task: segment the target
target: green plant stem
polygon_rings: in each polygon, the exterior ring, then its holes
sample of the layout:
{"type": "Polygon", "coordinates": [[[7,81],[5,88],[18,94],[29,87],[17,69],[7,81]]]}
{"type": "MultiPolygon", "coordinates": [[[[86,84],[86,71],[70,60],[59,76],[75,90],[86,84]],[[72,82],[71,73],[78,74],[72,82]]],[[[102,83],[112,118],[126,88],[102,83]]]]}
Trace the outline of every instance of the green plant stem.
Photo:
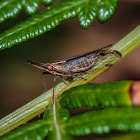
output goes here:
{"type": "Polygon", "coordinates": [[[140,25],[139,25],[128,34],[114,45],[111,49],[114,49],[119,51],[120,53],[121,51],[122,57],[123,57],[127,55],[129,53],[134,49],[140,45],[140,25]]]}
{"type": "MultiPolygon", "coordinates": [[[[20,108],[0,120],[0,136],[4,134],[25,123],[29,120],[33,118],[46,110],[46,106],[52,101],[52,90],[54,89],[50,89],[50,90],[42,94],[38,97],[20,108]]],[[[112,49],[120,51],[123,57],[129,53],[139,45],[140,45],[140,25],[139,25],[127,35],[117,43],[111,48],[109,49],[112,49]]],[[[106,70],[109,68],[105,67],[103,69],[97,70],[94,71],[88,74],[83,75],[83,79],[84,78],[88,80],[78,79],[80,78],[74,78],[72,81],[67,79],[67,81],[66,79],[67,85],[63,82],[62,82],[55,86],[55,96],[59,96],[60,95],[66,90],[72,87],[79,85],[85,84],[94,79],[106,70]]]]}

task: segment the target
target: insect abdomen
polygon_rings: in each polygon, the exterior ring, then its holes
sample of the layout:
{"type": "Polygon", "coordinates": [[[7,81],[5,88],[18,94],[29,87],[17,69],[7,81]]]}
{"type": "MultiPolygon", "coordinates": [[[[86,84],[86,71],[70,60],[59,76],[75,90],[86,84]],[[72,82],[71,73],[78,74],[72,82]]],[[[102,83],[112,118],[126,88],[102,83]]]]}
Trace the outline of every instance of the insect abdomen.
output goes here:
{"type": "Polygon", "coordinates": [[[63,66],[64,70],[68,71],[69,72],[76,73],[85,71],[91,67],[92,67],[95,62],[95,58],[94,60],[93,55],[89,55],[81,58],[79,58],[69,61],[67,61],[63,66]]]}

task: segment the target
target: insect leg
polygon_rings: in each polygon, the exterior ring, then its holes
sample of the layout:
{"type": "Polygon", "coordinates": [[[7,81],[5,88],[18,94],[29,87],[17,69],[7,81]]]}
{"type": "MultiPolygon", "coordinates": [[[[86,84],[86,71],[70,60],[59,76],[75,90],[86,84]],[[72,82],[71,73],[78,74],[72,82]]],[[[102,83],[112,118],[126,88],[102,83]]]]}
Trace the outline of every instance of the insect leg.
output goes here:
{"type": "Polygon", "coordinates": [[[54,102],[54,98],[55,86],[55,81],[59,78],[61,77],[58,75],[57,74],[55,78],[54,78],[53,91],[53,105],[55,101],[54,102]]]}
{"type": "Polygon", "coordinates": [[[68,85],[65,80],[66,79],[62,79],[64,78],[60,75],[58,75],[66,85],[68,85]]]}
{"type": "Polygon", "coordinates": [[[46,88],[45,75],[46,74],[52,74],[48,72],[43,72],[43,81],[45,92],[47,91],[46,88]]]}

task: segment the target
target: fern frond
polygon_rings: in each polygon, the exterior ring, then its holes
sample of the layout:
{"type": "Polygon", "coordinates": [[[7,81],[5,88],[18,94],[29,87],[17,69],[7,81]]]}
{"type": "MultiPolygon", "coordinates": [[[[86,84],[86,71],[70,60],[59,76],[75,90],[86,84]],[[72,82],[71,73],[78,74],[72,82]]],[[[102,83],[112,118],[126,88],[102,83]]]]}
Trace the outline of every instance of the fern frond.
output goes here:
{"type": "Polygon", "coordinates": [[[71,140],[71,139],[70,135],[66,132],[65,125],[70,116],[69,113],[69,112],[67,109],[60,107],[59,103],[58,105],[58,100],[57,102],[56,100],[54,104],[50,104],[47,108],[47,111],[45,113],[45,117],[43,118],[49,122],[51,126],[50,126],[51,128],[48,135],[48,140],[71,140]]]}
{"type": "MultiPolygon", "coordinates": [[[[24,41],[28,39],[33,38],[40,35],[47,31],[51,30],[57,26],[62,20],[68,19],[74,17],[79,13],[79,20],[80,24],[83,28],[87,28],[95,18],[96,15],[98,11],[98,7],[102,8],[99,3],[93,1],[85,0],[68,0],[66,1],[60,2],[56,4],[49,9],[46,10],[41,13],[34,16],[23,22],[4,32],[0,34],[0,50],[6,48],[24,41]]],[[[25,2],[25,7],[26,11],[30,14],[32,14],[36,12],[39,5],[39,0],[33,0],[29,1],[27,0],[27,2],[25,2]]],[[[103,20],[106,21],[113,13],[114,12],[110,12],[107,16],[102,17],[103,12],[105,16],[106,11],[102,11],[97,15],[101,14],[102,19],[100,17],[99,20],[105,19],[103,20]]],[[[22,8],[23,4],[21,0],[19,0],[18,8],[13,16],[15,16],[22,8]]],[[[116,4],[111,4],[108,2],[111,6],[115,9],[116,4]]],[[[10,13],[12,13],[12,8],[8,8],[10,9],[10,13]]],[[[1,17],[6,17],[6,13],[1,17]]],[[[12,3],[11,6],[14,5],[14,3],[12,3]]],[[[12,1],[15,2],[15,0],[12,1]]],[[[104,0],[107,1],[109,0],[104,0]]],[[[14,6],[12,7],[15,8],[14,6]]]]}
{"type": "Polygon", "coordinates": [[[10,133],[0,138],[2,140],[16,140],[14,139],[20,140],[18,139],[22,140],[26,140],[24,139],[28,140],[30,139],[31,140],[35,140],[40,139],[38,140],[43,140],[43,139],[48,133],[50,128],[50,124],[47,124],[49,123],[45,120],[39,120],[37,121],[36,121],[32,123],[30,123],[21,127],[17,129],[16,129],[10,133]]]}
{"type": "MultiPolygon", "coordinates": [[[[40,0],[1,0],[0,3],[0,23],[4,21],[9,18],[13,18],[13,17],[17,16],[22,9],[25,9],[26,13],[30,15],[32,15],[36,13],[40,4],[40,0]]],[[[53,2],[53,0],[42,0],[42,4],[43,4],[47,6],[53,2]]]]}
{"type": "Polygon", "coordinates": [[[13,18],[14,17],[21,11],[23,6],[22,1],[23,0],[1,0],[0,3],[0,23],[9,18],[13,18]]]}
{"type": "Polygon", "coordinates": [[[111,131],[122,131],[126,132],[131,131],[140,131],[140,108],[129,108],[125,107],[127,108],[111,108],[103,109],[99,110],[89,111],[85,113],[73,116],[68,120],[66,129],[71,135],[76,136],[82,136],[92,134],[92,133],[100,135],[103,134],[108,133],[111,131]]]}
{"type": "Polygon", "coordinates": [[[35,14],[37,11],[40,4],[40,0],[25,0],[24,7],[26,12],[30,15],[35,14]]]}
{"type": "Polygon", "coordinates": [[[30,140],[28,139],[35,140],[43,140],[45,136],[49,135],[48,136],[47,139],[50,140],[54,140],[59,139],[63,140],[68,139],[66,140],[71,140],[71,138],[69,134],[66,131],[64,125],[65,127],[66,122],[70,117],[69,112],[67,109],[60,107],[56,100],[55,104],[49,104],[51,105],[47,106],[47,110],[44,115],[44,119],[43,120],[39,120],[32,123],[29,123],[26,125],[16,129],[10,133],[2,137],[1,140],[12,140],[17,139],[26,140],[24,139],[30,140]]]}
{"type": "Polygon", "coordinates": [[[98,19],[100,22],[104,22],[108,20],[114,13],[118,3],[118,0],[100,0],[102,1],[94,0],[87,0],[87,1],[83,6],[80,11],[78,16],[80,24],[83,28],[87,28],[92,22],[95,18],[97,14],[98,19]]]}
{"type": "Polygon", "coordinates": [[[13,18],[14,17],[24,8],[25,8],[25,10],[29,15],[34,14],[35,14],[40,4],[40,0],[1,0],[0,3],[0,23],[9,18],[13,18]]]}
{"type": "Polygon", "coordinates": [[[64,92],[59,98],[60,101],[59,102],[61,106],[69,108],[76,108],[85,106],[86,107],[95,107],[106,106],[104,107],[111,106],[115,106],[119,105],[126,106],[131,106],[132,104],[130,90],[131,86],[133,81],[120,81],[118,82],[113,82],[98,84],[94,83],[90,83],[72,88],[64,92]]]}
{"type": "Polygon", "coordinates": [[[99,21],[102,22],[104,22],[110,18],[114,13],[116,9],[116,7],[118,3],[119,0],[100,0],[102,1],[97,1],[98,5],[97,3],[98,7],[97,16],[99,21]]]}
{"type": "Polygon", "coordinates": [[[52,106],[46,111],[46,115],[44,119],[45,120],[39,120],[21,127],[2,137],[1,136],[1,140],[10,140],[19,139],[23,140],[28,139],[38,139],[43,140],[46,135],[48,135],[48,140],[54,140],[58,139],[65,140],[65,139],[70,140],[72,139],[70,135],[75,136],[83,136],[91,134],[102,135],[102,134],[106,134],[112,131],[122,131],[126,132],[131,131],[133,132],[140,131],[140,108],[126,108],[128,107],[122,108],[111,108],[96,110],[89,111],[82,114],[72,116],[70,119],[69,115],[69,111],[64,108],[59,107],[57,104],[55,110],[52,106]]]}
{"type": "Polygon", "coordinates": [[[0,49],[3,49],[19,43],[24,41],[30,38],[32,38],[39,35],[56,27],[62,20],[70,18],[76,16],[76,14],[79,10],[79,6],[81,5],[84,0],[77,0],[75,3],[75,0],[70,0],[72,1],[65,1],[61,3],[55,5],[48,10],[46,10],[43,12],[30,18],[26,21],[21,23],[10,29],[0,34],[0,49]]]}
{"type": "Polygon", "coordinates": [[[80,24],[83,28],[87,28],[92,22],[95,18],[96,14],[97,6],[96,8],[97,4],[96,6],[96,1],[87,1],[89,2],[85,3],[85,6],[84,4],[80,11],[78,15],[79,22],[80,24]]]}

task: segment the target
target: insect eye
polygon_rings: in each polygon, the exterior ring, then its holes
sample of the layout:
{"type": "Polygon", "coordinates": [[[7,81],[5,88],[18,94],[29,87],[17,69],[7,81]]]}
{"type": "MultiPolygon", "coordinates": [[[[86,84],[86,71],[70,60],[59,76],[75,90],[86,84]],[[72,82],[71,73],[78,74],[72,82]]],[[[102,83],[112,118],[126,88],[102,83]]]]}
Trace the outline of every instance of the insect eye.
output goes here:
{"type": "Polygon", "coordinates": [[[53,70],[53,66],[49,65],[48,64],[47,68],[50,72],[51,71],[53,70]]]}

